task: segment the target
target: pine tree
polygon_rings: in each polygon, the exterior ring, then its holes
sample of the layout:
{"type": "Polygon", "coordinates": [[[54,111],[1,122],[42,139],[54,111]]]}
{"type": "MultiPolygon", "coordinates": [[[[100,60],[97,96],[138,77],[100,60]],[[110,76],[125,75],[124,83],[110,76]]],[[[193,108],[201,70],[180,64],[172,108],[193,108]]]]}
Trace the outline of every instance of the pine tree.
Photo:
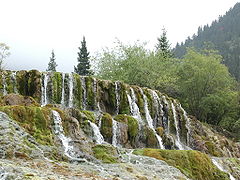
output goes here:
{"type": "Polygon", "coordinates": [[[52,51],[49,63],[48,64],[48,68],[45,70],[48,71],[56,72],[57,63],[55,62],[56,58],[55,57],[54,50],[52,50],[52,51]]]}
{"type": "Polygon", "coordinates": [[[156,44],[157,53],[161,54],[164,58],[172,57],[173,55],[172,56],[170,45],[166,35],[166,31],[164,27],[162,30],[162,34],[160,38],[157,38],[158,42],[157,46],[156,44]]]}
{"type": "Polygon", "coordinates": [[[78,63],[76,67],[74,65],[74,70],[77,74],[86,76],[91,75],[92,75],[92,73],[90,69],[90,65],[89,58],[90,60],[89,53],[87,50],[85,37],[83,37],[83,41],[81,43],[81,47],[77,48],[79,49],[77,60],[78,60],[78,63]]]}

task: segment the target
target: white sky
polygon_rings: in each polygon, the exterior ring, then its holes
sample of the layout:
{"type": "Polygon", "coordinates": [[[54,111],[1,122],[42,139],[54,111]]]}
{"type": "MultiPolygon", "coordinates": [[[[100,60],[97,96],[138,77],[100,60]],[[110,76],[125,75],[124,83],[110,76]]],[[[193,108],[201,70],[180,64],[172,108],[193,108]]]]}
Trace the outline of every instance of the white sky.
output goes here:
{"type": "Polygon", "coordinates": [[[153,48],[157,41],[156,39],[160,36],[163,25],[166,29],[168,38],[173,46],[178,42],[184,41],[187,37],[192,35],[197,32],[198,27],[210,23],[220,15],[224,15],[229,8],[234,6],[240,0],[155,0],[0,0],[0,15],[1,19],[0,38],[0,42],[4,42],[10,46],[11,55],[6,61],[6,68],[14,70],[27,69],[37,69],[43,71],[47,68],[52,49],[55,49],[56,61],[58,65],[57,70],[67,72],[73,71],[73,66],[77,64],[77,54],[83,35],[86,37],[87,47],[91,55],[105,47],[111,47],[116,38],[125,43],[132,43],[137,40],[149,42],[148,47],[153,48]]]}

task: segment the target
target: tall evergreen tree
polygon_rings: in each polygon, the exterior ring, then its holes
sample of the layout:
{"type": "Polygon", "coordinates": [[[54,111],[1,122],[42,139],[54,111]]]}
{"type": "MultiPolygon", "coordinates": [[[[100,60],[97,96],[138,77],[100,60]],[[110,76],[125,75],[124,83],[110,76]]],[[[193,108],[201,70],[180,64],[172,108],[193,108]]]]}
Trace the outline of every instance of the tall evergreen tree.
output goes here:
{"type": "Polygon", "coordinates": [[[56,72],[57,63],[54,61],[56,60],[54,50],[52,50],[52,51],[49,63],[48,64],[48,68],[45,70],[48,71],[56,72]]]}
{"type": "Polygon", "coordinates": [[[166,31],[164,27],[162,30],[162,36],[161,34],[160,38],[157,38],[158,42],[156,46],[157,52],[157,53],[161,54],[164,58],[172,57],[171,49],[170,47],[169,40],[167,38],[166,31]]]}
{"type": "Polygon", "coordinates": [[[87,50],[85,37],[83,35],[83,41],[81,43],[81,47],[77,48],[79,49],[77,60],[78,60],[78,63],[76,67],[74,65],[74,70],[77,74],[86,76],[91,75],[92,75],[92,73],[90,69],[90,65],[89,58],[90,60],[89,52],[87,50]]]}

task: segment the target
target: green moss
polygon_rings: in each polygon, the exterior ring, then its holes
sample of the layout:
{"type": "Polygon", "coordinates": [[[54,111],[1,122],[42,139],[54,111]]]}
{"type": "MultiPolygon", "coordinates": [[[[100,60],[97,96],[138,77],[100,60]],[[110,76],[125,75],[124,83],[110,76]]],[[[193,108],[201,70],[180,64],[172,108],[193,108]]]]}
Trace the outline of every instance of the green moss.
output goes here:
{"type": "Polygon", "coordinates": [[[219,157],[222,156],[222,153],[218,151],[217,150],[214,144],[215,143],[213,143],[210,141],[206,141],[205,144],[208,150],[208,153],[212,155],[213,156],[219,157]]]}
{"type": "Polygon", "coordinates": [[[113,82],[109,81],[101,80],[102,81],[98,81],[98,85],[100,89],[100,94],[99,92],[100,98],[100,103],[104,105],[105,109],[106,112],[112,115],[114,115],[116,111],[116,99],[115,88],[115,84],[113,82]]]}
{"type": "Polygon", "coordinates": [[[90,111],[84,110],[82,111],[80,111],[84,113],[87,118],[87,120],[89,120],[94,123],[96,123],[96,120],[94,112],[90,111]]]}
{"type": "Polygon", "coordinates": [[[210,159],[207,155],[197,151],[190,150],[186,151],[176,150],[169,150],[149,149],[139,149],[134,151],[134,154],[138,155],[142,155],[152,157],[157,159],[166,161],[168,164],[177,168],[188,177],[194,180],[227,180],[229,179],[227,174],[221,171],[212,163],[210,159]]]}
{"type": "Polygon", "coordinates": [[[120,114],[116,116],[115,115],[114,120],[115,120],[119,122],[120,122],[124,123],[128,125],[128,134],[131,142],[134,142],[135,138],[137,135],[139,130],[138,121],[134,118],[130,116],[124,114],[120,114]]]}
{"type": "Polygon", "coordinates": [[[142,94],[139,88],[140,87],[135,86],[133,87],[137,102],[137,104],[139,108],[139,110],[143,117],[144,116],[145,116],[144,102],[142,94]]]}
{"type": "Polygon", "coordinates": [[[74,76],[73,76],[75,80],[76,84],[75,88],[73,90],[74,98],[73,100],[76,107],[80,109],[83,109],[82,104],[82,100],[83,96],[82,93],[83,93],[81,80],[79,75],[78,74],[74,74],[74,76]]]}
{"type": "Polygon", "coordinates": [[[86,90],[87,94],[87,108],[91,110],[94,110],[95,108],[95,103],[96,105],[95,100],[95,96],[93,87],[93,83],[94,81],[92,77],[87,77],[89,76],[85,77],[86,90]]]}
{"type": "Polygon", "coordinates": [[[28,84],[27,82],[28,87],[27,88],[27,94],[25,95],[30,96],[37,100],[37,102],[40,102],[41,100],[41,73],[39,71],[35,70],[30,70],[32,71],[28,71],[27,74],[28,79],[27,80],[28,84]]]}
{"type": "Polygon", "coordinates": [[[24,70],[20,71],[19,70],[16,74],[17,84],[18,89],[17,87],[19,93],[22,95],[27,95],[28,87],[28,79],[29,73],[28,75],[27,71],[22,71],[24,70]]]}
{"type": "Polygon", "coordinates": [[[53,93],[52,91],[53,96],[52,99],[53,103],[58,104],[62,103],[61,102],[62,90],[62,77],[61,73],[57,72],[53,72],[53,75],[51,80],[53,85],[53,91],[52,89],[53,93]]]}
{"type": "Polygon", "coordinates": [[[0,106],[0,111],[2,111],[6,113],[13,119],[19,122],[20,125],[30,134],[35,138],[38,143],[46,145],[52,145],[53,143],[51,128],[51,113],[49,109],[45,108],[30,106],[0,106]]]}
{"type": "Polygon", "coordinates": [[[104,163],[115,163],[119,162],[118,157],[117,151],[116,150],[113,146],[109,145],[95,145],[97,146],[93,147],[94,156],[98,159],[99,159],[104,163]]]}
{"type": "Polygon", "coordinates": [[[110,114],[106,113],[104,113],[101,119],[101,125],[100,129],[101,133],[106,141],[110,143],[112,142],[112,117],[110,114]]]}
{"type": "Polygon", "coordinates": [[[119,84],[119,95],[120,99],[119,110],[119,114],[130,114],[130,109],[128,100],[127,96],[126,91],[129,91],[129,88],[127,88],[126,84],[125,84],[121,82],[119,84]]]}
{"type": "Polygon", "coordinates": [[[158,147],[158,143],[157,139],[153,130],[148,127],[145,127],[146,139],[146,141],[147,147],[151,147],[154,148],[158,147]]]}

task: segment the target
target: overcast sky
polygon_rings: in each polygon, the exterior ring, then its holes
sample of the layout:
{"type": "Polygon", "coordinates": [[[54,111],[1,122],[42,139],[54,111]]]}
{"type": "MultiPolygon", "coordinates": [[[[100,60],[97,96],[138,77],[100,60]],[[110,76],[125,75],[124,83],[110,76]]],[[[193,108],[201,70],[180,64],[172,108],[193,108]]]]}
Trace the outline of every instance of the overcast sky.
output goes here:
{"type": "Polygon", "coordinates": [[[148,42],[148,47],[153,48],[156,43],[156,39],[160,36],[162,27],[166,28],[168,37],[173,47],[178,42],[184,41],[187,37],[192,35],[197,32],[198,27],[210,23],[235,5],[240,0],[155,0],[0,0],[1,4],[0,9],[1,24],[0,31],[0,42],[4,42],[10,46],[11,55],[6,61],[6,68],[11,70],[30,69],[37,69],[43,71],[47,68],[52,49],[55,50],[58,71],[70,72],[73,71],[73,66],[77,64],[77,51],[83,36],[86,36],[87,47],[91,55],[105,47],[111,47],[116,38],[125,43],[132,43],[137,40],[148,42]]]}

